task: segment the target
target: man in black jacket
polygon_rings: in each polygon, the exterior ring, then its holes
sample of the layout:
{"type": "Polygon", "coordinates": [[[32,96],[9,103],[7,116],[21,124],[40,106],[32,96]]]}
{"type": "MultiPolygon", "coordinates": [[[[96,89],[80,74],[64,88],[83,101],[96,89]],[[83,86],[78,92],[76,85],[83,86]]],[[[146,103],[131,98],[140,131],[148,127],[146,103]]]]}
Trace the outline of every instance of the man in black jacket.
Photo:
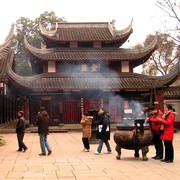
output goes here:
{"type": "Polygon", "coordinates": [[[107,154],[111,154],[112,152],[110,145],[108,140],[110,140],[110,127],[109,114],[108,116],[104,108],[102,106],[99,110],[100,119],[98,125],[98,127],[97,138],[101,140],[99,140],[99,145],[97,149],[98,150],[94,152],[94,154],[99,155],[101,152],[103,145],[103,143],[105,143],[107,150],[107,154]]]}
{"type": "Polygon", "coordinates": [[[23,140],[25,132],[25,125],[26,127],[25,122],[25,120],[23,111],[19,111],[18,114],[18,119],[16,127],[17,138],[18,142],[19,149],[16,151],[21,151],[26,152],[27,148],[28,149],[26,145],[24,144],[23,140]]]}
{"type": "Polygon", "coordinates": [[[40,142],[41,152],[39,155],[41,156],[45,156],[46,154],[46,148],[48,152],[47,154],[49,155],[53,152],[52,151],[47,139],[47,135],[49,134],[49,116],[45,108],[43,107],[41,107],[39,112],[37,116],[37,121],[36,121],[38,128],[38,133],[40,138],[40,142]]]}

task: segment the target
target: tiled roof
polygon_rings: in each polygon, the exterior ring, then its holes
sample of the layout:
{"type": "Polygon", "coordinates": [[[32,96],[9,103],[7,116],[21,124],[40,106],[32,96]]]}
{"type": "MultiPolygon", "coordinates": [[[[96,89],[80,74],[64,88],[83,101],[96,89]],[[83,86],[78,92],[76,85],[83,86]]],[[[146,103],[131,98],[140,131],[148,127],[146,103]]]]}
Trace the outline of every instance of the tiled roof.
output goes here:
{"type": "Polygon", "coordinates": [[[127,39],[132,32],[132,20],[130,24],[127,28],[126,28],[122,30],[116,30],[113,24],[108,22],[86,23],[59,23],[55,25],[54,26],[54,30],[47,31],[45,28],[44,29],[40,23],[39,26],[41,32],[41,35],[45,37],[45,39],[47,39],[55,41],[62,41],[60,42],[67,41],[79,41],[77,42],[84,41],[120,41],[126,39],[127,39]]]}
{"type": "Polygon", "coordinates": [[[180,87],[178,88],[174,88],[176,89],[172,88],[166,89],[164,92],[164,97],[167,98],[180,98],[180,87]]]}
{"type": "Polygon", "coordinates": [[[7,68],[8,62],[10,58],[11,52],[10,52],[11,50],[10,45],[11,39],[13,35],[14,26],[12,26],[10,31],[3,44],[1,45],[0,46],[0,81],[1,81],[5,80],[7,68]]]}
{"type": "MultiPolygon", "coordinates": [[[[167,88],[165,89],[164,93],[164,97],[167,98],[180,98],[180,73],[176,81],[167,88]]],[[[180,61],[179,64],[180,66],[180,61]]]]}
{"type": "Polygon", "coordinates": [[[180,73],[179,76],[176,81],[172,84],[171,83],[170,87],[179,87],[180,89],[180,73]]]}
{"type": "Polygon", "coordinates": [[[36,60],[40,59],[43,60],[47,61],[51,60],[62,61],[92,61],[120,61],[125,60],[132,61],[141,60],[146,61],[150,56],[157,46],[157,38],[154,38],[150,44],[140,49],[133,49],[115,48],[111,48],[105,49],[101,48],[83,49],[72,49],[74,48],[67,49],[57,48],[43,49],[39,49],[32,46],[28,43],[26,37],[25,40],[25,44],[28,51],[36,57],[36,60]]]}
{"type": "Polygon", "coordinates": [[[0,80],[4,80],[6,73],[7,68],[7,64],[9,57],[9,49],[10,51],[9,47],[3,47],[5,48],[1,50],[0,53],[0,80]]]}
{"type": "Polygon", "coordinates": [[[29,77],[23,77],[19,76],[10,69],[9,74],[10,80],[14,83],[20,86],[30,90],[39,92],[44,91],[48,92],[49,91],[53,92],[54,91],[68,91],[91,90],[113,91],[128,90],[139,90],[147,88],[151,88],[156,87],[154,88],[163,87],[167,84],[174,79],[178,72],[175,71],[171,74],[163,76],[155,77],[149,77],[149,76],[132,73],[119,74],[111,73],[101,74],[97,73],[93,74],[82,73],[74,74],[76,73],[70,74],[63,74],[49,73],[31,76],[29,77]]]}

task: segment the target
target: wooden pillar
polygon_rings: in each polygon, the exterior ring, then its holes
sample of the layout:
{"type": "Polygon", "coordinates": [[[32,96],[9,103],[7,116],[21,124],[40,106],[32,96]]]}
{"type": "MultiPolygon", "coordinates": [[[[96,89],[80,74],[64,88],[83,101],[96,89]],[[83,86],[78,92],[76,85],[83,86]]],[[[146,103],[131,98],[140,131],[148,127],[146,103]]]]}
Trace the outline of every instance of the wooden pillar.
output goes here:
{"type": "Polygon", "coordinates": [[[101,107],[103,107],[104,102],[103,98],[101,98],[100,103],[101,103],[101,107]]]}
{"type": "Polygon", "coordinates": [[[158,103],[157,108],[163,112],[164,110],[164,91],[162,90],[158,90],[156,94],[158,96],[156,98],[158,103]]]}
{"type": "Polygon", "coordinates": [[[84,112],[84,108],[83,101],[84,101],[82,97],[81,99],[81,112],[82,116],[84,112]]]}

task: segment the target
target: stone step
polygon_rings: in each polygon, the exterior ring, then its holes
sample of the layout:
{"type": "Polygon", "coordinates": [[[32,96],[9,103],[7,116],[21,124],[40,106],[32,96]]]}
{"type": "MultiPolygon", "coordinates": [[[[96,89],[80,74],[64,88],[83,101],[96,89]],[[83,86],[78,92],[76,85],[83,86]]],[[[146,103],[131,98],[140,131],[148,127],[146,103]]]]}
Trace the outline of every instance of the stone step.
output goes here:
{"type": "MultiPolygon", "coordinates": [[[[64,133],[70,131],[82,131],[82,126],[79,124],[59,124],[59,126],[49,126],[49,129],[50,133],[64,133]]],[[[0,133],[15,133],[15,123],[11,123],[7,125],[5,125],[0,127],[0,133]]],[[[37,133],[38,131],[38,130],[37,126],[29,125],[28,127],[27,125],[26,132],[29,133],[37,133]]],[[[115,130],[117,124],[112,124],[111,126],[111,130],[115,130]]]]}

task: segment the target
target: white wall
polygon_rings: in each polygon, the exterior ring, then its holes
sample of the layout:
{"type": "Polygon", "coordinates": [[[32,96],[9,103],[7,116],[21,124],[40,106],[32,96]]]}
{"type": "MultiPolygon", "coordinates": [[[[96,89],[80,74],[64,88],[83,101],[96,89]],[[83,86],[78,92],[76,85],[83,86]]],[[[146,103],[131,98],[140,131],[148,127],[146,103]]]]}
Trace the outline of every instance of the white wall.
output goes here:
{"type": "Polygon", "coordinates": [[[171,104],[177,113],[176,120],[174,121],[179,122],[180,122],[180,100],[165,100],[164,103],[171,104]]]}

